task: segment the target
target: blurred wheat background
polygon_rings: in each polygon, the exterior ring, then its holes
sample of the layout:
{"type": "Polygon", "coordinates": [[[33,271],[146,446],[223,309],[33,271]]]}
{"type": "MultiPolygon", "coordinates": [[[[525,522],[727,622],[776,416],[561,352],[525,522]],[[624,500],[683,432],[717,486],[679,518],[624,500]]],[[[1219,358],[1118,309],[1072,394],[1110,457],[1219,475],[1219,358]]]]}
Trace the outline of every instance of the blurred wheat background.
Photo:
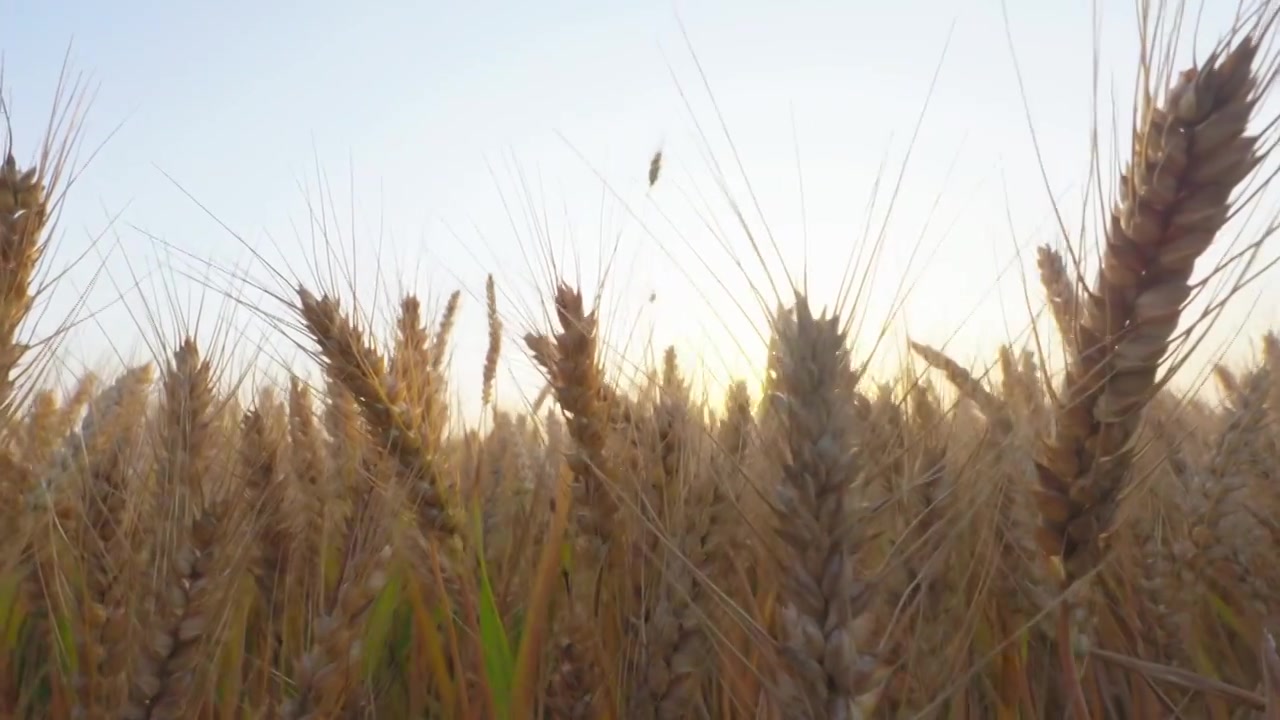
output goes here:
{"type": "MultiPolygon", "coordinates": [[[[1029,7],[979,6],[986,24],[915,22],[929,3],[834,16],[746,5],[705,45],[697,33],[718,17],[704,9],[675,24],[638,87],[602,63],[565,79],[549,72],[509,107],[466,80],[510,73],[522,56],[573,65],[553,33],[448,73],[449,54],[428,41],[461,26],[415,24],[387,9],[306,18],[273,41],[276,65],[254,55],[279,10],[157,11],[141,31],[129,5],[90,32],[89,49],[113,33],[154,51],[116,56],[153,84],[132,125],[97,124],[105,91],[49,51],[50,29],[87,22],[21,8],[5,58],[17,57],[23,89],[51,71],[46,107],[16,101],[6,74],[0,205],[0,718],[1280,718],[1280,654],[1277,650],[1280,372],[1271,193],[1277,5],[1264,2],[1213,9],[1141,3],[1031,20],[1029,7]],[[423,83],[421,93],[357,70],[325,75],[326,62],[361,47],[423,83]],[[342,163],[299,130],[310,126],[371,139],[342,163]],[[471,99],[429,127],[413,127],[420,97],[471,99]],[[320,166],[297,187],[278,180],[301,148],[320,166]],[[306,65],[319,90],[277,86],[278,66],[306,65]],[[491,154],[503,136],[551,117],[534,142],[491,154]],[[818,129],[808,135],[787,93],[811,102],[818,129]],[[973,159],[958,151],[968,133],[996,143],[973,159]],[[429,214],[432,242],[397,234],[429,214]],[[373,177],[383,206],[355,199],[373,177]],[[948,87],[955,51],[969,63],[948,87]],[[885,31],[917,24],[934,38],[885,31]]],[[[624,57],[649,13],[558,5],[542,20],[592,51],[624,57]]],[[[541,26],[492,17],[491,37],[528,38],[541,26]]]]}

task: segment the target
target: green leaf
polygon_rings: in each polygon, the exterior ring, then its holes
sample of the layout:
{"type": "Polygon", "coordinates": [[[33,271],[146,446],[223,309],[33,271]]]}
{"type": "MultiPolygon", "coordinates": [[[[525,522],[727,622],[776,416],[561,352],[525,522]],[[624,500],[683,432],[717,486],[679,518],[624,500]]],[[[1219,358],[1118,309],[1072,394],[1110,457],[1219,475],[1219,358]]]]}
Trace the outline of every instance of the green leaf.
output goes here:
{"type": "MultiPolygon", "coordinates": [[[[484,556],[482,533],[476,532],[479,539],[477,547],[480,593],[478,614],[484,663],[496,717],[500,720],[509,720],[511,707],[514,674],[515,658],[494,593],[484,556]]],[[[472,514],[479,528],[479,514],[478,509],[472,514]]]]}

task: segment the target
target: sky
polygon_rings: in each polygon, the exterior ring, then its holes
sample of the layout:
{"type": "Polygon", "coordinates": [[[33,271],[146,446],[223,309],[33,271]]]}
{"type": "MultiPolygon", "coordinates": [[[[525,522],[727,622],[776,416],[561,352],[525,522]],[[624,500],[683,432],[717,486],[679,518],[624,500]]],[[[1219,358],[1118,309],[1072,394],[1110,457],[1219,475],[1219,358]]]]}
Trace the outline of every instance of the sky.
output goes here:
{"type": "MultiPolygon", "coordinates": [[[[505,331],[498,400],[513,407],[540,389],[520,337],[548,327],[549,288],[556,273],[599,297],[611,364],[633,374],[674,344],[688,373],[714,396],[732,377],[758,382],[765,357],[765,320],[791,273],[818,307],[839,305],[854,318],[854,356],[884,374],[901,367],[905,337],[936,346],[979,371],[994,363],[999,343],[1023,345],[1042,298],[1034,274],[1036,245],[1063,246],[1055,202],[1071,237],[1097,242],[1098,198],[1085,208],[1091,128],[1099,122],[1106,201],[1119,165],[1112,138],[1127,138],[1139,44],[1133,1],[1047,2],[1040,0],[754,1],[467,3],[413,2],[193,3],[0,0],[5,93],[17,157],[29,161],[40,143],[64,59],[92,94],[81,143],[83,167],[69,191],[46,268],[57,279],[31,332],[48,335],[69,315],[80,319],[59,346],[61,377],[150,359],[188,331],[233,367],[257,368],[266,382],[306,360],[283,299],[297,283],[334,291],[383,333],[401,293],[413,292],[434,312],[455,289],[463,295],[454,344],[453,389],[464,418],[477,416],[486,339],[483,282],[493,272],[505,331]],[[648,162],[661,149],[663,174],[649,189],[648,162]],[[1095,54],[1101,104],[1092,101],[1095,54]]],[[[1269,272],[1220,315],[1199,352],[1201,366],[1227,346],[1242,360],[1259,334],[1280,324],[1269,272]]],[[[1234,3],[1203,7],[1178,62],[1179,70],[1230,26],[1234,3]]],[[[1279,204],[1259,199],[1260,223],[1279,204]]]]}

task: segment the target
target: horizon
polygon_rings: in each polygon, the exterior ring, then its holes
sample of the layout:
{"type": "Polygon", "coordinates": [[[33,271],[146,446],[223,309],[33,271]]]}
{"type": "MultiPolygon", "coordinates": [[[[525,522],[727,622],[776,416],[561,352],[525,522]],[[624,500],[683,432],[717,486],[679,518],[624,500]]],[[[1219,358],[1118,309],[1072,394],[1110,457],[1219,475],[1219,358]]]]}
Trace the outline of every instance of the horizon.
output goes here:
{"type": "MultiPolygon", "coordinates": [[[[755,196],[791,270],[804,263],[814,309],[831,305],[865,228],[877,235],[902,164],[910,157],[871,286],[856,308],[855,348],[866,348],[893,305],[899,280],[912,281],[896,332],[879,350],[876,375],[900,367],[906,353],[903,332],[979,370],[995,363],[999,343],[1021,345],[1029,319],[1022,281],[1034,309],[1044,304],[1034,272],[1034,246],[1058,241],[1049,193],[1059,200],[1073,236],[1080,233],[1080,192],[1089,175],[1091,9],[1009,7],[1009,49],[999,2],[916,0],[832,12],[813,2],[782,8],[720,2],[663,11],[564,2],[501,14],[441,6],[442,21],[424,8],[385,4],[374,13],[323,1],[301,17],[270,7],[241,28],[233,11],[72,3],[71,21],[47,8],[24,6],[17,25],[27,30],[5,50],[4,85],[20,161],[36,149],[65,49],[98,85],[83,148],[102,148],[70,190],[58,241],[43,267],[54,274],[83,254],[56,290],[32,331],[47,336],[84,295],[92,321],[71,331],[60,353],[64,374],[151,358],[140,307],[176,304],[188,320],[207,302],[196,337],[210,355],[210,325],[223,313],[246,326],[237,351],[283,368],[300,358],[252,309],[281,313],[260,290],[240,302],[218,297],[277,282],[255,252],[319,292],[314,274],[341,286],[344,308],[379,312],[381,341],[402,284],[420,296],[429,323],[450,292],[462,290],[462,305],[452,341],[451,389],[469,423],[479,416],[480,367],[485,349],[483,279],[493,271],[506,330],[496,396],[509,409],[541,388],[519,338],[527,329],[546,329],[548,250],[592,297],[601,263],[618,247],[601,299],[604,330],[629,363],[658,358],[674,344],[686,376],[702,376],[712,395],[733,379],[749,380],[756,401],[764,360],[763,313],[750,298],[752,288],[768,293],[767,284],[708,164],[725,167],[729,191],[763,239],[755,196]],[[329,203],[342,235],[331,249],[356,265],[335,269],[307,231],[309,204],[318,193],[329,203]],[[1044,188],[1014,69],[1015,52],[1050,188],[1044,188]],[[663,151],[663,175],[648,189],[648,159],[663,151]],[[918,49],[891,33],[876,28],[918,28],[918,49]],[[454,73],[426,71],[453,61],[454,73]],[[718,130],[721,112],[733,145],[718,130]],[[926,101],[919,137],[911,137],[926,101]],[[697,60],[684,47],[683,24],[697,60]]],[[[1195,385],[1221,347],[1237,363],[1259,335],[1280,325],[1280,296],[1261,279],[1232,301],[1176,384],[1195,385]]],[[[1105,2],[1101,6],[1102,117],[1128,117],[1138,27],[1129,3],[1105,2]]],[[[1127,137],[1128,121],[1099,127],[1105,202],[1115,181],[1111,137],[1127,137]]],[[[1200,48],[1226,31],[1232,14],[1224,7],[1200,15],[1200,48]]],[[[1230,248],[1230,230],[1196,267],[1199,278],[1230,248]]],[[[1256,213],[1280,207],[1263,196],[1256,213]]],[[[166,326],[167,351],[181,338],[166,326]]]]}

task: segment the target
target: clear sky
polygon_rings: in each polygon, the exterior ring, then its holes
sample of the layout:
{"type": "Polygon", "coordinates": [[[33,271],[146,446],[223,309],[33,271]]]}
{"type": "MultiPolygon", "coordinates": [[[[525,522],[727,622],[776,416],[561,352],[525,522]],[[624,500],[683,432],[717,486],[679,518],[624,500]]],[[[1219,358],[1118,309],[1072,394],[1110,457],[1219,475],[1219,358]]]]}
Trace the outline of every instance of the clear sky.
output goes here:
{"type": "MultiPolygon", "coordinates": [[[[999,0],[594,2],[427,2],[193,3],[0,0],[6,96],[12,102],[14,142],[24,160],[36,149],[65,52],[94,89],[84,148],[100,147],[68,198],[51,268],[73,267],[51,298],[39,327],[50,330],[84,294],[88,320],[70,335],[61,355],[74,369],[145,359],[156,334],[144,326],[143,305],[163,314],[175,300],[186,317],[202,312],[202,340],[220,317],[232,329],[238,359],[254,359],[272,373],[299,354],[266,330],[261,316],[283,308],[250,286],[282,287],[267,265],[292,277],[354,279],[363,309],[385,314],[401,288],[413,290],[434,310],[454,288],[464,292],[453,365],[459,402],[474,414],[485,342],[484,273],[495,272],[508,332],[498,396],[509,403],[538,390],[518,337],[541,319],[547,247],[590,290],[599,279],[601,260],[617,248],[603,298],[609,341],[634,362],[675,342],[688,364],[698,356],[712,386],[753,373],[763,360],[762,313],[749,284],[772,296],[711,168],[718,163],[758,239],[771,234],[796,276],[805,263],[815,304],[832,303],[852,260],[868,268],[870,243],[883,229],[884,246],[858,308],[860,358],[892,311],[901,281],[911,282],[908,300],[895,315],[898,330],[975,365],[992,363],[1000,341],[1026,341],[1025,277],[1035,305],[1034,246],[1061,242],[1049,199],[1062,201],[1071,234],[1081,232],[1081,193],[1088,176],[1092,57],[1100,52],[1104,175],[1109,190],[1117,162],[1110,137],[1127,137],[1138,42],[1133,1],[1007,0],[1008,28],[999,0]],[[1015,71],[1016,55],[1049,182],[1042,182],[1015,71]],[[332,216],[328,248],[313,236],[312,217],[324,195],[332,216]],[[645,187],[649,157],[662,148],[664,173],[652,192],[645,187]],[[718,115],[681,33],[682,22],[720,111],[718,115]],[[898,199],[887,207],[905,164],[898,199]]],[[[1251,336],[1280,323],[1275,293],[1257,284],[1222,317],[1210,338],[1213,352],[1242,327],[1251,336]]],[[[1202,11],[1201,51],[1229,25],[1235,4],[1226,1],[1202,11]]],[[[899,363],[900,339],[879,350],[881,369],[899,363]]],[[[781,263],[766,246],[768,272],[781,282],[781,263]]]]}

